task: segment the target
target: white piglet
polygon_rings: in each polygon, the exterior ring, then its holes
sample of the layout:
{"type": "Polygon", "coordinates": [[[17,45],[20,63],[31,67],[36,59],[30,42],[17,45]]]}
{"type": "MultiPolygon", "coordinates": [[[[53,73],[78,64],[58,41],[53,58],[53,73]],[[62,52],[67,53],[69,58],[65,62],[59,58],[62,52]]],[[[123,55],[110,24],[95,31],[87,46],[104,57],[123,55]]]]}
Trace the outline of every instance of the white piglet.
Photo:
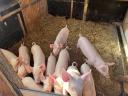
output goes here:
{"type": "Polygon", "coordinates": [[[46,74],[47,76],[52,75],[55,71],[56,62],[56,58],[53,54],[52,52],[48,58],[47,65],[46,74]]]}
{"type": "Polygon", "coordinates": [[[52,82],[50,78],[50,76],[54,74],[55,70],[56,62],[56,58],[53,54],[52,52],[48,58],[47,65],[46,73],[46,77],[44,81],[43,80],[44,85],[44,89],[42,89],[46,92],[51,92],[52,90],[53,83],[52,82]]]}
{"type": "Polygon", "coordinates": [[[56,57],[58,55],[60,51],[64,46],[67,42],[68,37],[69,33],[69,29],[67,28],[67,24],[65,27],[61,29],[61,30],[58,34],[55,41],[54,40],[54,44],[50,44],[50,48],[53,48],[53,53],[56,57]]]}
{"type": "Polygon", "coordinates": [[[67,95],[68,92],[71,96],[82,96],[82,94],[84,86],[84,82],[87,78],[88,79],[89,76],[91,72],[91,69],[89,72],[82,75],[80,75],[80,73],[75,65],[71,65],[73,66],[69,66],[67,70],[68,71],[62,70],[62,74],[63,86],[63,95],[67,95]]]}
{"type": "Polygon", "coordinates": [[[24,86],[25,87],[29,89],[39,91],[43,91],[43,86],[40,85],[35,83],[35,81],[30,77],[26,77],[22,79],[22,82],[24,86]]]}
{"type": "Polygon", "coordinates": [[[16,71],[17,73],[18,69],[18,68],[20,64],[19,58],[13,53],[9,51],[4,49],[0,49],[3,54],[7,59],[12,66],[15,72],[16,71]]]}
{"type": "Polygon", "coordinates": [[[53,79],[54,77],[53,81],[54,79],[54,92],[58,94],[62,94],[62,86],[63,86],[61,77],[61,73],[62,69],[65,69],[66,70],[68,66],[70,59],[69,53],[67,49],[69,47],[65,47],[67,48],[61,50],[59,56],[56,66],[54,75],[53,79]]]}
{"type": "Polygon", "coordinates": [[[41,83],[39,82],[43,81],[44,77],[44,73],[46,68],[45,65],[45,56],[40,46],[38,45],[34,42],[33,44],[32,42],[33,47],[32,45],[31,50],[33,57],[34,61],[33,74],[34,78],[36,83],[41,83]]]}
{"type": "MultiPolygon", "coordinates": [[[[88,80],[87,78],[84,82],[83,95],[84,96],[96,96],[95,86],[92,74],[90,73],[90,77],[89,75],[88,80]]],[[[90,72],[91,68],[90,70],[89,64],[88,66],[85,62],[84,64],[81,65],[81,69],[80,69],[82,74],[86,74],[86,73],[90,72]]]]}
{"type": "Polygon", "coordinates": [[[28,49],[24,44],[20,44],[22,45],[19,47],[19,59],[22,64],[18,69],[18,76],[21,78],[25,77],[27,74],[31,72],[31,69],[28,68],[32,68],[30,66],[30,58],[28,49]]]}
{"type": "Polygon", "coordinates": [[[109,67],[107,66],[112,65],[114,65],[114,63],[107,63],[105,62],[97,51],[88,39],[80,34],[79,35],[79,40],[78,38],[77,48],[80,48],[82,52],[84,55],[85,57],[86,55],[87,61],[85,61],[89,64],[94,66],[101,74],[107,78],[111,77],[109,75],[109,67]]]}

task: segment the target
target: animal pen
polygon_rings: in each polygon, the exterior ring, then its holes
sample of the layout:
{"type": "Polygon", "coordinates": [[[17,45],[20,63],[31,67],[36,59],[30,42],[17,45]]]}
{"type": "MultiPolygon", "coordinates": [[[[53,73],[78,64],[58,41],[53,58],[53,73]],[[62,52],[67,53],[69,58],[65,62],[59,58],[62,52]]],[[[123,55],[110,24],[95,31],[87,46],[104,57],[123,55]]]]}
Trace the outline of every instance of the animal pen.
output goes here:
{"type": "MultiPolygon", "coordinates": [[[[128,85],[127,83],[128,79],[124,81],[124,76],[127,76],[128,72],[128,12],[128,0],[0,0],[0,60],[0,96],[64,96],[61,94],[55,94],[52,88],[52,92],[47,92],[39,91],[27,88],[23,85],[22,81],[14,70],[7,58],[2,51],[2,49],[8,50],[14,53],[18,58],[18,50],[20,46],[23,42],[28,47],[30,56],[30,64],[32,67],[34,61],[30,49],[34,41],[40,46],[44,53],[46,58],[45,62],[46,62],[52,49],[49,48],[50,44],[53,44],[59,31],[67,25],[70,32],[66,44],[69,48],[70,60],[69,65],[71,65],[75,60],[78,64],[78,68],[80,71],[80,67],[85,61],[85,57],[82,52],[77,49],[77,42],[79,37],[79,33],[88,38],[88,39],[93,45],[101,56],[105,62],[114,62],[115,64],[109,68],[110,79],[106,78],[101,74],[92,66],[90,66],[91,69],[96,91],[96,96],[128,96],[128,85]]],[[[32,73],[25,75],[33,78],[32,73]]]]}

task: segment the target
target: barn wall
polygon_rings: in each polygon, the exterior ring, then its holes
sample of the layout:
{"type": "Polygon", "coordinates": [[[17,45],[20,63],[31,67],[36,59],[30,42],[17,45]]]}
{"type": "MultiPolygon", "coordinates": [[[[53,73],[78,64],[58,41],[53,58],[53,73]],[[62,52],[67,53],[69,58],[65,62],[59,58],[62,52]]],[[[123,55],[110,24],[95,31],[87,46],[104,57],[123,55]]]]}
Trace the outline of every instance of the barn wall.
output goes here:
{"type": "MultiPolygon", "coordinates": [[[[33,6],[31,6],[27,8],[22,11],[24,18],[27,29],[29,31],[35,26],[34,21],[35,23],[37,19],[44,17],[47,15],[47,0],[37,0],[37,3],[32,5],[33,6]]],[[[33,0],[18,0],[21,2],[21,6],[22,6],[31,2],[33,0]]]]}
{"type": "MultiPolygon", "coordinates": [[[[87,15],[87,20],[97,21],[101,20],[99,21],[118,21],[123,20],[123,18],[127,8],[128,8],[128,2],[124,2],[116,0],[89,0],[87,15]]],[[[66,16],[68,19],[70,16],[70,10],[71,0],[48,0],[48,9],[49,13],[53,14],[54,15],[66,16]]],[[[84,1],[86,0],[73,0],[74,2],[73,14],[73,18],[80,19],[82,19],[84,6],[84,1]]]]}

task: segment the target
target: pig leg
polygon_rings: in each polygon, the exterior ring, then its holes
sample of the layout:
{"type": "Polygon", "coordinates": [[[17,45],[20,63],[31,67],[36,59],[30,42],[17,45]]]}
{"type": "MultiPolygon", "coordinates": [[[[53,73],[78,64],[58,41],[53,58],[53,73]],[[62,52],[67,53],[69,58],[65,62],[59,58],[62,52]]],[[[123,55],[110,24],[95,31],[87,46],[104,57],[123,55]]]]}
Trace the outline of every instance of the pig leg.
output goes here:
{"type": "Polygon", "coordinates": [[[67,95],[67,90],[66,92],[65,88],[63,88],[63,95],[67,96],[65,95],[67,95]]]}

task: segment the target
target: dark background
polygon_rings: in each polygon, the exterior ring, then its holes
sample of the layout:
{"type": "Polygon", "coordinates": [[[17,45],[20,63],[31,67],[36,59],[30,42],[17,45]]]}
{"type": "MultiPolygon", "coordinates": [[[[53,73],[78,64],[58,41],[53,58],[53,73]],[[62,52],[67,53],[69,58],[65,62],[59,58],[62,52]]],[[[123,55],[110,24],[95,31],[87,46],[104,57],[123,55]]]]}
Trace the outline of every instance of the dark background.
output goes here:
{"type": "MultiPolygon", "coordinates": [[[[123,18],[127,8],[128,8],[128,2],[125,2],[113,0],[89,0],[89,3],[87,15],[87,20],[98,21],[119,21],[123,20],[123,18]]],[[[69,18],[70,16],[70,10],[71,0],[48,0],[48,7],[49,13],[51,13],[53,15],[66,16],[66,18],[69,18]]],[[[82,19],[83,13],[84,4],[84,0],[73,0],[75,1],[74,3],[73,14],[73,18],[80,19],[82,19]]]]}

